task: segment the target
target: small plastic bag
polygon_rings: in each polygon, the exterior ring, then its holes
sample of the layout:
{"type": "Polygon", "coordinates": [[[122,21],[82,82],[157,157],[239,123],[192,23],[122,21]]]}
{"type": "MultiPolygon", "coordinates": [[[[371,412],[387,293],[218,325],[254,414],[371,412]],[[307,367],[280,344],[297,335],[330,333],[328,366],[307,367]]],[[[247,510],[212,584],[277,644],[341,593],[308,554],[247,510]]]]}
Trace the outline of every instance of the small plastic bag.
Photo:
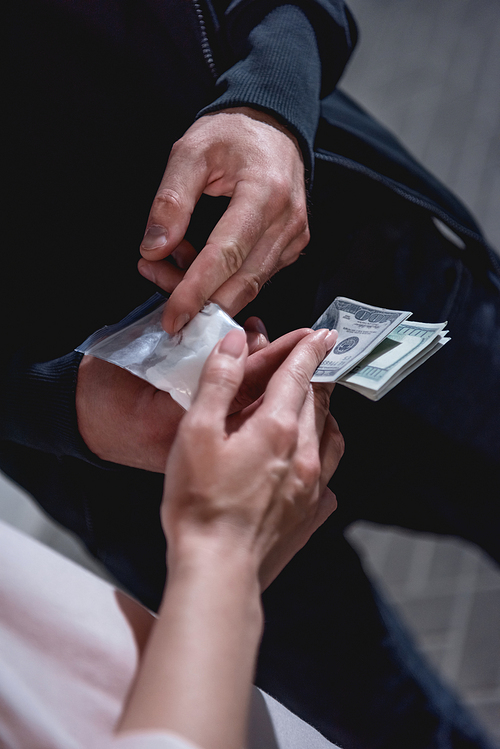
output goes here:
{"type": "Polygon", "coordinates": [[[215,303],[208,303],[176,336],[171,336],[164,331],[161,324],[162,313],[166,303],[165,297],[159,294],[155,295],[115,325],[107,326],[94,333],[75,350],[110,362],[127,370],[161,390],[168,392],[183,408],[188,409],[197,390],[200,375],[205,361],[219,340],[234,328],[242,328],[215,303]]]}

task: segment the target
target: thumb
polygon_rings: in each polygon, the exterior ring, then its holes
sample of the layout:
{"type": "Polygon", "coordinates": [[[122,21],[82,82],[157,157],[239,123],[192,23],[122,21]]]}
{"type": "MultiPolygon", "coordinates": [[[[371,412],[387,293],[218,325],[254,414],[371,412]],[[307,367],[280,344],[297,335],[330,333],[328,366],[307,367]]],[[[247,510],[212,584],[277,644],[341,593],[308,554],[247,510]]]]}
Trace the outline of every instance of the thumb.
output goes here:
{"type": "Polygon", "coordinates": [[[156,195],[152,204],[144,237],[141,243],[140,251],[143,257],[148,260],[157,260],[167,257],[176,249],[183,239],[188,227],[194,209],[204,189],[206,181],[206,172],[199,164],[194,165],[191,155],[178,142],[173,148],[163,177],[156,195]]]}
{"type": "Polygon", "coordinates": [[[245,332],[240,329],[233,329],[216,346],[206,361],[200,377],[198,390],[188,416],[195,418],[198,414],[204,418],[209,414],[213,425],[219,427],[224,424],[228,414],[230,406],[236,395],[243,379],[248,351],[245,332]]]}

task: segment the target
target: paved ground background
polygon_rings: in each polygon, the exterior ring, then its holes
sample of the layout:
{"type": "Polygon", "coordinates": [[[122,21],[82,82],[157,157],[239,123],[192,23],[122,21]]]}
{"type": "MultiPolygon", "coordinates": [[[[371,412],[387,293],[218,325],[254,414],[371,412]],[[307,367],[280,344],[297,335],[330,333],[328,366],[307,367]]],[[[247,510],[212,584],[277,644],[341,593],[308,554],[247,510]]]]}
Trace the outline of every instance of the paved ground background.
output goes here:
{"type": "MultiPolygon", "coordinates": [[[[500,249],[500,0],[352,0],[350,4],[361,26],[361,43],[344,79],[344,87],[397,134],[426,166],[455,190],[476,215],[491,243],[500,249]]],[[[449,682],[460,692],[500,743],[500,571],[478,551],[453,539],[435,538],[359,523],[349,531],[352,540],[364,556],[365,563],[391,600],[396,603],[424,651],[449,682]]],[[[78,543],[46,520],[30,500],[0,476],[0,516],[96,571],[101,569],[85,555],[78,543]]]]}
{"type": "Polygon", "coordinates": [[[419,160],[456,192],[473,212],[493,245],[500,250],[500,0],[353,0],[348,2],[357,19],[360,30],[360,42],[342,83],[343,87],[397,135],[419,160]]]}
{"type": "MultiPolygon", "coordinates": [[[[342,83],[345,89],[401,138],[412,153],[459,195],[476,216],[491,244],[500,251],[500,0],[349,0],[349,4],[358,21],[361,33],[359,47],[342,83]]],[[[359,524],[349,532],[354,543],[364,556],[365,563],[392,601],[396,603],[424,651],[442,674],[474,709],[500,745],[500,570],[484,555],[462,542],[359,524]]]]}

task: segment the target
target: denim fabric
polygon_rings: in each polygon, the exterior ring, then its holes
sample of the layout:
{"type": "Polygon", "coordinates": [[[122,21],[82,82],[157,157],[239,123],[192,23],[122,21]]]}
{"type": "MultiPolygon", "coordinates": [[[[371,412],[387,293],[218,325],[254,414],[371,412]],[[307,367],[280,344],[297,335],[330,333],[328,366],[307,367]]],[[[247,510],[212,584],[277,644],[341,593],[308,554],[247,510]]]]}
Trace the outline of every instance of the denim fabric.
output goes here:
{"type": "MultiPolygon", "coordinates": [[[[286,310],[299,301],[298,288],[308,280],[316,289],[314,300],[305,293],[303,314],[316,318],[338,294],[383,306],[412,310],[417,321],[448,321],[452,342],[376,404],[338,385],[334,392],[331,409],[346,440],[346,452],[330,484],[337,496],[339,508],[265,594],[266,624],[257,683],[343,746],[361,749],[408,747],[440,749],[491,745],[481,730],[422,659],[396,615],[369,582],[355,553],[341,533],[353,520],[364,519],[419,530],[461,536],[479,545],[499,561],[499,526],[496,509],[499,481],[500,431],[498,382],[500,378],[500,284],[496,263],[485,248],[473,243],[461,250],[441,234],[428,213],[401,200],[390,191],[349,177],[343,179],[325,164],[317,172],[311,219],[312,240],[301,267],[288,272],[296,277],[296,293],[287,296],[279,278],[262,310],[267,326],[273,327],[272,312],[279,300],[286,310]]],[[[277,317],[277,328],[286,323],[286,315],[277,317]]]]}

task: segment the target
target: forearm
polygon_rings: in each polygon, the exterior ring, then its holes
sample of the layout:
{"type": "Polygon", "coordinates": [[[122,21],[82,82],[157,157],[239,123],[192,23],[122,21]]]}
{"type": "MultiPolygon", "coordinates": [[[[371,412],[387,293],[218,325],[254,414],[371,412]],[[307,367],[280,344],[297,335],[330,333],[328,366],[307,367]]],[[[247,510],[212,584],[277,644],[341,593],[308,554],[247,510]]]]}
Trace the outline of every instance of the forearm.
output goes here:
{"type": "Polygon", "coordinates": [[[260,593],[255,566],[247,554],[234,549],[230,554],[211,544],[211,548],[191,549],[189,554],[177,555],[177,559],[169,558],[169,578],[162,605],[126,709],[118,731],[145,729],[169,729],[207,749],[238,749],[243,743],[251,684],[262,624],[260,593]]]}
{"type": "Polygon", "coordinates": [[[281,571],[283,559],[291,558],[336,506],[321,490],[340,459],[338,432],[328,418],[328,398],[316,398],[320,391],[311,388],[310,378],[337,337],[327,330],[313,332],[302,341],[272,377],[260,406],[249,411],[240,428],[227,433],[227,413],[242,382],[248,350],[243,332],[234,330],[217,345],[205,364],[193,405],[181,423],[167,465],[161,516],[168,544],[168,579],[158,621],[151,635],[118,732],[153,729],[172,731],[206,749],[240,749],[244,741],[250,691],[262,625],[259,574],[263,563],[271,556],[280,563],[268,571],[270,580],[281,571]]]}

